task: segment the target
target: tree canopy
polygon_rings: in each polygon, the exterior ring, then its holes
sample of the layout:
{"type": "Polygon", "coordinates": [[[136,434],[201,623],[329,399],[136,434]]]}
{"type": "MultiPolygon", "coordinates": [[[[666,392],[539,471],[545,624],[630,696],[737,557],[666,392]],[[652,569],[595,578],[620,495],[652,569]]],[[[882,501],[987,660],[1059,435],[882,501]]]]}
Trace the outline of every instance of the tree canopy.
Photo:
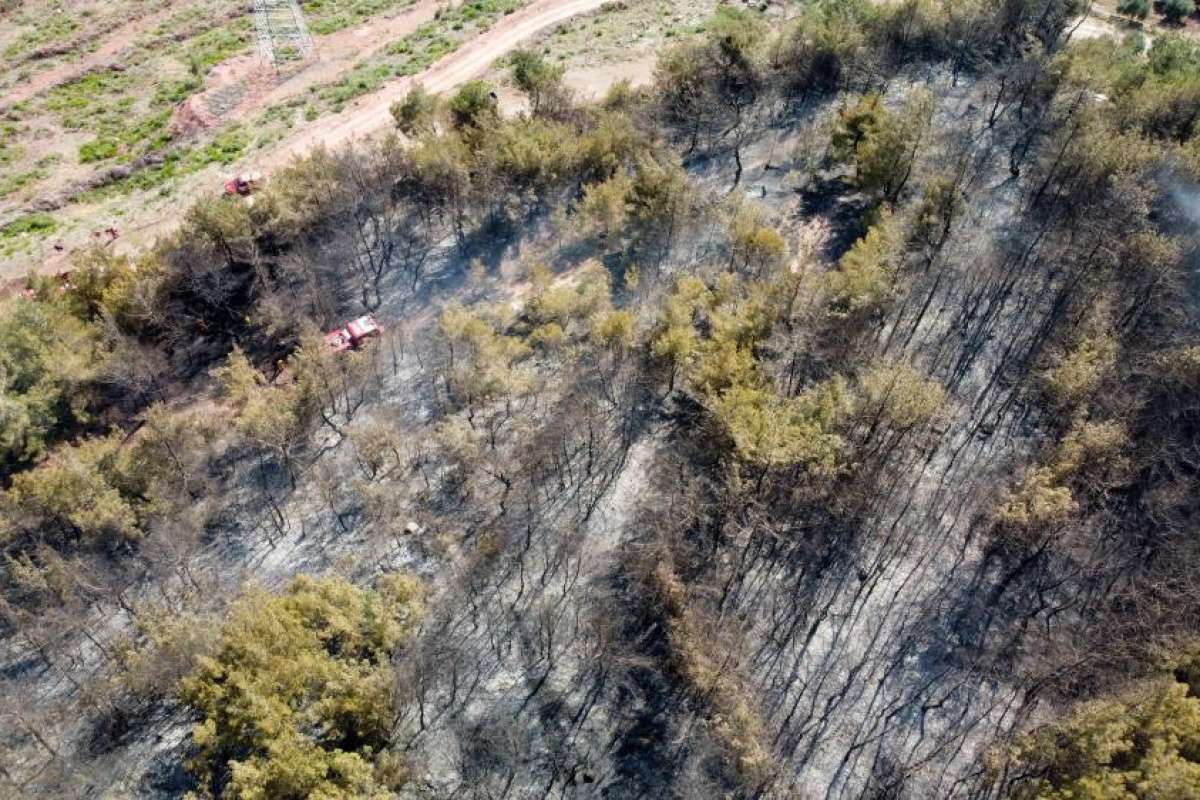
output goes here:
{"type": "Polygon", "coordinates": [[[298,577],[278,596],[261,589],[251,590],[233,604],[214,654],[201,657],[197,669],[181,682],[181,697],[203,717],[192,734],[198,753],[191,767],[199,782],[198,798],[388,798],[404,779],[403,769],[382,754],[390,741],[396,701],[390,658],[419,624],[423,611],[421,583],[410,577],[394,574],[381,577],[376,590],[364,590],[335,578],[298,577]]]}

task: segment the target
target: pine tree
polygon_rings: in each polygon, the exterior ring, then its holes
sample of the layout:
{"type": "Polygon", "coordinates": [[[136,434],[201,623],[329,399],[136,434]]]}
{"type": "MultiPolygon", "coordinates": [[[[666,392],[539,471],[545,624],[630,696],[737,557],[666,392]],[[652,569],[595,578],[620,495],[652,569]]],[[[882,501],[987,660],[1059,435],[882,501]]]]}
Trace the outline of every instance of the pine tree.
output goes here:
{"type": "Polygon", "coordinates": [[[418,580],[400,574],[383,578],[375,591],[363,590],[336,578],[297,577],[280,596],[259,589],[252,589],[233,604],[214,653],[200,657],[196,670],[180,682],[180,695],[202,718],[193,731],[193,741],[199,752],[190,767],[200,783],[200,798],[280,797],[387,798],[397,787],[379,781],[374,765],[391,741],[395,704],[390,656],[410,634],[423,613],[423,587],[418,580]]]}

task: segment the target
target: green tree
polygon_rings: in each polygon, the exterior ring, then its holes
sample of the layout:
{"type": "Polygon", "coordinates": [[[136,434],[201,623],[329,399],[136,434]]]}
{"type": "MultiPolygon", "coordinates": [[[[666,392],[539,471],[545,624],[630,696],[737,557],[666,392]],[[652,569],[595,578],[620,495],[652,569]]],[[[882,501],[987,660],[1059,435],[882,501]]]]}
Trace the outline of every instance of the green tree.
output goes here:
{"type": "Polygon", "coordinates": [[[611,277],[602,264],[595,260],[589,260],[576,269],[556,279],[552,273],[542,265],[535,265],[531,272],[531,280],[535,290],[523,309],[524,315],[535,325],[556,322],[565,329],[572,323],[606,311],[611,307],[611,277]]]}
{"type": "Polygon", "coordinates": [[[854,154],[857,184],[865,191],[879,195],[888,202],[895,202],[906,185],[912,173],[921,144],[935,108],[934,96],[926,89],[919,88],[910,93],[901,109],[894,113],[884,111],[876,113],[872,121],[856,144],[854,154]]]}
{"type": "Polygon", "coordinates": [[[566,344],[568,340],[567,333],[558,322],[547,322],[539,325],[532,329],[525,339],[529,345],[545,350],[554,350],[566,344]]]}
{"type": "Polygon", "coordinates": [[[9,536],[21,531],[37,531],[70,541],[117,546],[142,537],[144,514],[149,510],[144,499],[148,477],[141,465],[133,459],[130,449],[123,447],[120,433],[58,448],[53,458],[35,468],[15,475],[9,490],[2,496],[9,536]]]}
{"type": "Polygon", "coordinates": [[[286,381],[274,386],[253,366],[240,348],[235,347],[224,366],[214,371],[224,394],[234,408],[236,428],[243,436],[272,452],[287,471],[291,481],[295,486],[294,452],[307,431],[316,405],[306,385],[286,381]]]}
{"type": "Polygon", "coordinates": [[[142,259],[140,264],[136,264],[127,256],[117,254],[106,248],[96,245],[73,255],[69,283],[65,285],[56,278],[44,276],[31,281],[38,299],[44,302],[56,302],[76,317],[84,321],[94,320],[102,314],[107,314],[123,322],[128,303],[127,297],[139,277],[136,273],[150,269],[149,259],[142,259]]]}
{"type": "Polygon", "coordinates": [[[949,237],[952,227],[965,205],[961,190],[950,177],[942,175],[931,178],[925,185],[923,194],[915,215],[913,238],[934,251],[939,250],[949,237]]]}
{"type": "Polygon", "coordinates": [[[861,96],[852,104],[844,103],[838,110],[834,126],[830,136],[831,153],[836,160],[850,162],[855,156],[858,146],[875,130],[883,116],[887,113],[880,94],[872,92],[861,96]]]}
{"type": "Polygon", "coordinates": [[[1041,727],[1017,740],[1004,754],[992,754],[992,767],[1002,767],[1034,777],[1017,784],[1011,795],[1016,800],[1179,800],[1200,797],[1200,690],[1196,656],[1185,648],[1183,653],[1168,660],[1166,672],[1115,695],[1080,704],[1061,720],[1041,727]]]}
{"type": "Polygon", "coordinates": [[[751,10],[729,5],[723,5],[718,7],[705,26],[707,38],[724,52],[727,58],[749,59],[756,45],[761,41],[768,29],[763,20],[751,10]]]}
{"type": "Polygon", "coordinates": [[[299,345],[288,359],[288,366],[294,377],[298,391],[294,399],[298,412],[302,416],[316,414],[335,431],[340,429],[330,416],[341,413],[348,423],[363,401],[362,388],[367,376],[368,354],[364,349],[341,354],[333,353],[316,329],[310,328],[302,333],[299,345]]]}
{"type": "Polygon", "coordinates": [[[827,274],[830,311],[836,315],[848,315],[876,310],[886,302],[892,293],[895,274],[903,254],[903,241],[901,220],[885,208],[880,219],[841,257],[837,269],[827,274]]]}
{"type": "Polygon", "coordinates": [[[690,200],[689,185],[686,173],[679,164],[671,162],[664,163],[644,153],[639,156],[632,183],[626,197],[626,205],[631,223],[635,225],[638,239],[657,244],[659,257],[664,259],[671,249],[679,221],[688,213],[690,200]]]}
{"type": "Polygon", "coordinates": [[[229,266],[252,261],[255,253],[255,224],[250,205],[239,202],[228,202],[226,198],[210,198],[198,202],[190,208],[184,218],[183,235],[189,238],[193,237],[206,243],[229,266]]]}
{"type": "Polygon", "coordinates": [[[584,186],[584,195],[579,205],[579,212],[587,228],[603,239],[618,235],[624,226],[629,210],[628,197],[632,187],[632,181],[625,173],[618,172],[605,181],[584,186]]]}
{"type": "Polygon", "coordinates": [[[1120,0],[1117,6],[1117,12],[1133,19],[1142,20],[1146,19],[1149,15],[1151,8],[1149,0],[1120,0]]]}
{"type": "Polygon", "coordinates": [[[532,111],[536,114],[549,96],[561,90],[561,80],[564,73],[564,67],[552,64],[540,53],[525,49],[517,49],[509,57],[513,79],[518,88],[528,97],[532,111]]]}
{"type": "Polygon", "coordinates": [[[1162,12],[1167,21],[1176,24],[1180,24],[1186,18],[1195,13],[1196,7],[1194,0],[1163,0],[1162,5],[1162,12]]]}
{"type": "Polygon", "coordinates": [[[531,354],[530,346],[520,338],[498,332],[495,325],[476,310],[450,305],[444,311],[440,320],[440,328],[445,337],[449,355],[446,383],[452,399],[465,405],[472,410],[481,403],[522,393],[532,386],[532,374],[519,363],[531,354]]]}
{"type": "Polygon", "coordinates": [[[839,3],[808,3],[800,7],[780,38],[777,59],[784,68],[780,71],[781,87],[787,95],[803,100],[811,93],[823,94],[847,85],[867,83],[877,55],[869,42],[874,32],[864,22],[877,14],[877,6],[858,0],[845,0],[839,3]]]}
{"type": "Polygon", "coordinates": [[[424,89],[423,84],[416,84],[409,89],[402,99],[392,104],[390,110],[398,129],[407,136],[413,137],[432,131],[434,120],[438,105],[438,98],[424,89]]]}
{"type": "Polygon", "coordinates": [[[711,402],[710,407],[713,417],[732,442],[738,458],[762,467],[783,466],[800,463],[819,473],[832,474],[844,442],[834,429],[848,405],[844,382],[835,381],[815,388],[795,398],[780,399],[773,390],[741,384],[732,385],[711,402]]]}
{"type": "Polygon", "coordinates": [[[893,428],[904,431],[930,422],[940,413],[946,401],[946,394],[943,386],[908,364],[900,362],[877,361],[866,369],[860,379],[861,396],[860,410],[871,422],[873,427],[885,422],[893,428]]]}
{"type": "Polygon", "coordinates": [[[1028,469],[1019,483],[1002,495],[995,516],[1001,530],[1011,542],[1026,543],[1046,528],[1067,520],[1079,509],[1076,486],[1104,492],[1104,476],[1121,473],[1126,463],[1121,454],[1127,443],[1127,432],[1117,423],[1095,423],[1080,420],[1076,422],[1045,461],[1028,469]]]}
{"type": "Polygon", "coordinates": [[[198,754],[190,766],[200,785],[199,798],[390,798],[398,786],[383,773],[397,708],[390,657],[410,635],[423,614],[424,588],[416,578],[394,574],[381,578],[377,590],[367,591],[335,578],[297,577],[280,596],[254,588],[233,603],[214,653],[200,657],[196,670],[180,682],[180,695],[201,717],[192,734],[198,754]]]}
{"type": "Polygon", "coordinates": [[[726,390],[736,386],[757,387],[764,383],[750,344],[740,344],[733,336],[723,336],[706,340],[700,345],[698,357],[688,377],[692,388],[709,398],[717,398],[726,390]]]}
{"type": "Polygon", "coordinates": [[[680,368],[688,364],[698,351],[700,340],[690,323],[686,325],[670,325],[661,329],[652,342],[652,351],[655,356],[668,364],[669,372],[667,392],[673,391],[680,368]]]}
{"type": "Polygon", "coordinates": [[[1043,375],[1044,384],[1051,401],[1061,409],[1072,409],[1086,402],[1115,367],[1118,353],[1118,344],[1111,334],[1101,331],[1083,337],[1074,347],[1058,356],[1043,375]]]}
{"type": "Polygon", "coordinates": [[[1020,538],[1026,538],[1029,531],[1066,520],[1077,511],[1078,505],[1070,488],[1061,484],[1051,468],[1045,467],[1035,467],[1027,471],[1018,485],[1007,491],[1002,497],[996,512],[996,520],[1011,531],[1021,534],[1020,538]]]}
{"type": "Polygon", "coordinates": [[[102,349],[96,330],[55,302],[16,298],[0,307],[0,476],[8,469],[27,463],[40,456],[55,438],[72,433],[89,421],[87,388],[94,377],[102,349]]]}
{"type": "Polygon", "coordinates": [[[632,312],[625,310],[609,310],[595,314],[592,318],[590,336],[595,343],[616,354],[622,354],[633,345],[636,337],[635,326],[635,318],[632,312]]]}
{"type": "Polygon", "coordinates": [[[138,699],[159,700],[169,697],[177,690],[179,681],[194,670],[200,656],[213,654],[219,641],[219,625],[210,615],[147,604],[137,608],[133,623],[134,631],[118,639],[112,650],[118,667],[115,677],[117,685],[138,699]]]}
{"type": "Polygon", "coordinates": [[[200,467],[205,457],[207,444],[218,436],[217,422],[192,411],[172,411],[166,404],[157,403],[147,409],[142,416],[143,425],[133,442],[133,458],[165,493],[185,494],[194,499],[198,493],[202,474],[200,467]]]}
{"type": "Polygon", "coordinates": [[[678,280],[674,289],[664,302],[660,310],[651,344],[651,350],[655,357],[666,362],[669,367],[668,392],[674,390],[676,380],[681,368],[687,368],[699,353],[701,341],[693,323],[694,318],[701,309],[707,309],[713,301],[712,294],[702,281],[694,276],[684,276],[678,280]]]}
{"type": "Polygon", "coordinates": [[[1154,75],[1173,78],[1185,78],[1190,73],[1194,74],[1200,66],[1200,49],[1195,40],[1182,33],[1169,32],[1156,37],[1147,54],[1147,65],[1154,75]]]}
{"type": "Polygon", "coordinates": [[[729,224],[731,267],[755,278],[761,278],[769,276],[782,265],[787,252],[786,242],[776,229],[767,222],[763,213],[749,202],[739,205],[730,218],[729,224]]]}
{"type": "Polygon", "coordinates": [[[488,83],[482,80],[473,80],[465,82],[449,101],[449,109],[453,123],[457,128],[480,127],[486,120],[495,118],[496,108],[494,93],[488,83]]]}
{"type": "Polygon", "coordinates": [[[663,53],[657,62],[655,76],[663,121],[677,128],[689,141],[686,153],[691,154],[701,143],[731,145],[738,167],[737,178],[741,175],[740,149],[749,130],[752,110],[762,90],[763,81],[758,53],[766,28],[761,19],[751,11],[722,4],[706,24],[706,36],[702,42],[678,46],[663,53]]]}

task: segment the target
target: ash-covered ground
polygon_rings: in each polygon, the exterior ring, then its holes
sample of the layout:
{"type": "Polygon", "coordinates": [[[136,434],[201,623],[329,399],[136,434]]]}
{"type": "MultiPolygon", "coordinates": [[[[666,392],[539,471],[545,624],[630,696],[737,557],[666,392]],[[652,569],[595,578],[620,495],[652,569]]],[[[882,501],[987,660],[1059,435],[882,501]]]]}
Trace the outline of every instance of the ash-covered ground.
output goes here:
{"type": "MultiPolygon", "coordinates": [[[[467,424],[490,443],[456,462],[446,457],[441,385],[447,356],[439,340],[438,313],[449,301],[515,301],[526,288],[524,263],[538,257],[565,274],[583,261],[579,253],[556,251],[549,222],[541,217],[508,241],[464,255],[448,242],[437,251],[432,279],[415,294],[396,280],[375,312],[393,331],[372,353],[375,377],[356,408],[314,436],[295,489],[277,466],[235,448],[224,456],[202,556],[188,567],[212,594],[233,594],[248,579],[276,588],[298,573],[338,572],[359,580],[386,570],[411,569],[432,587],[427,618],[399,668],[401,749],[415,770],[407,796],[450,798],[717,797],[728,791],[709,714],[664,665],[662,625],[640,611],[632,566],[655,536],[654,523],[680,515],[672,487],[697,480],[703,469],[679,463],[707,442],[683,403],[644,383],[631,365],[537,363],[539,392],[485,411],[467,424]],[[381,424],[399,432],[403,452],[383,474],[364,467],[354,439],[381,424]]],[[[727,520],[721,541],[706,555],[711,605],[723,626],[740,631],[731,657],[766,724],[777,777],[757,795],[786,798],[987,796],[980,760],[985,749],[1036,711],[1029,684],[1016,678],[1021,646],[990,601],[1003,593],[1005,576],[990,563],[981,538],[982,520],[1036,434],[1012,376],[1046,313],[1054,279],[1019,233],[1023,185],[1009,174],[1010,129],[986,126],[985,87],[941,73],[929,77],[939,101],[933,128],[966,173],[966,209],[936,261],[913,278],[894,309],[878,320],[867,349],[917,365],[947,388],[949,401],[938,425],[871,461],[871,492],[846,498],[853,524],[816,536],[821,521],[782,511],[773,517],[727,520]]],[[[740,188],[800,243],[817,231],[808,268],[827,269],[862,230],[859,197],[827,170],[805,178],[802,152],[832,102],[772,128],[745,148],[740,188]]],[[[191,719],[173,708],[145,721],[111,751],[88,753],[81,797],[180,797],[191,719]]],[[[49,706],[76,693],[71,670],[43,670],[13,645],[5,687],[49,706]]],[[[706,259],[715,246],[703,229],[688,229],[663,267],[664,280],[706,259]]],[[[86,752],[93,732],[78,719],[59,714],[48,731],[61,748],[86,752]]],[[[696,185],[718,197],[734,180],[732,163],[693,163],[696,185]]],[[[91,629],[118,633],[129,621],[122,609],[97,604],[91,629]]],[[[100,661],[97,646],[81,635],[73,648],[75,669],[86,672],[100,661]]]]}

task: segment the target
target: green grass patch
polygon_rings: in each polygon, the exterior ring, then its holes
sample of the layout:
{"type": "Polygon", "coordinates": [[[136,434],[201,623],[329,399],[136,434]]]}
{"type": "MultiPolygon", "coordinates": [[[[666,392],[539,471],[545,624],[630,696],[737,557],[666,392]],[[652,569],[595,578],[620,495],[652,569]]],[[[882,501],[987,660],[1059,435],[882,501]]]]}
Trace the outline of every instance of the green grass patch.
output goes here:
{"type": "Polygon", "coordinates": [[[178,104],[202,88],[203,82],[201,78],[193,75],[188,75],[187,77],[178,79],[165,79],[157,84],[152,104],[158,106],[178,104]]]}
{"type": "Polygon", "coordinates": [[[246,17],[205,27],[210,18],[192,13],[186,17],[194,31],[179,43],[151,39],[139,46],[123,70],[107,70],[90,73],[53,88],[40,100],[42,110],[55,116],[63,129],[92,131],[96,138],[79,149],[80,162],[89,163],[114,159],[128,163],[149,153],[160,151],[170,143],[169,124],[174,106],[203,88],[205,74],[215,65],[251,46],[251,22],[246,17]],[[177,61],[183,69],[172,68],[170,61],[177,61]]]}
{"type": "Polygon", "coordinates": [[[211,164],[229,165],[238,159],[247,149],[250,143],[250,134],[240,128],[232,128],[223,132],[211,141],[200,147],[192,149],[185,160],[191,169],[199,169],[211,164]]]}
{"type": "Polygon", "coordinates": [[[0,199],[9,196],[32,182],[43,179],[49,174],[45,168],[39,167],[34,169],[0,177],[0,199]]]}
{"type": "Polygon", "coordinates": [[[248,151],[251,145],[251,134],[241,128],[230,128],[206,143],[196,147],[178,147],[166,152],[163,163],[136,170],[127,177],[101,186],[72,198],[72,202],[83,203],[98,201],[139,191],[161,190],[172,179],[193,173],[213,164],[230,165],[248,151]]]}
{"type": "Polygon", "coordinates": [[[79,159],[81,163],[92,163],[113,158],[118,154],[118,142],[108,138],[99,138],[79,146],[79,159]]]}
{"type": "Polygon", "coordinates": [[[17,218],[0,228],[0,239],[10,239],[25,235],[46,235],[53,231],[57,228],[57,224],[53,217],[46,213],[38,212],[39,213],[28,214],[17,218]]]}
{"type": "Polygon", "coordinates": [[[20,23],[30,28],[15,39],[4,49],[3,56],[6,60],[13,61],[24,57],[37,50],[64,39],[79,28],[78,23],[71,13],[57,13],[46,16],[40,16],[36,19],[25,17],[20,23]]]}
{"type": "Polygon", "coordinates": [[[21,158],[24,154],[24,149],[18,145],[11,144],[12,139],[16,134],[16,126],[6,125],[0,128],[0,165],[7,165],[21,158]]]}
{"type": "Polygon", "coordinates": [[[190,72],[198,78],[202,77],[214,66],[248,49],[252,43],[251,25],[248,19],[241,19],[225,27],[213,29],[200,34],[186,43],[184,59],[188,65],[190,72]]]}
{"type": "Polygon", "coordinates": [[[399,8],[405,8],[411,5],[413,0],[337,0],[307,0],[302,4],[308,26],[312,33],[318,35],[326,35],[358,24],[378,15],[384,14],[399,8]]]}
{"type": "Polygon", "coordinates": [[[329,110],[339,111],[351,100],[376,90],[393,77],[410,76],[425,70],[441,58],[455,51],[468,39],[486,30],[500,18],[514,12],[527,4],[528,0],[471,0],[463,5],[442,10],[435,19],[420,26],[410,34],[389,45],[380,56],[358,65],[340,80],[314,88],[314,93],[322,105],[329,110]]]}
{"type": "Polygon", "coordinates": [[[47,93],[43,102],[44,109],[58,116],[58,123],[68,130],[78,130],[94,126],[97,121],[120,121],[132,104],[132,98],[127,96],[135,86],[134,76],[128,71],[105,70],[90,73],[52,88],[47,93]]]}

